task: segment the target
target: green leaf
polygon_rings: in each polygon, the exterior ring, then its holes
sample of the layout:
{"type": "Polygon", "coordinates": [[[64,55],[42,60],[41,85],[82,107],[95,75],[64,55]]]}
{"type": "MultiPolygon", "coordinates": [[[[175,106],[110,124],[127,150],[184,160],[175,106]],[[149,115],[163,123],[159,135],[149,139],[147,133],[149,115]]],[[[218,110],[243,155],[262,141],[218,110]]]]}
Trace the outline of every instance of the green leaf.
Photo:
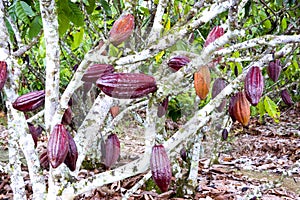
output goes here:
{"type": "Polygon", "coordinates": [[[263,24],[266,29],[270,29],[272,26],[271,22],[269,21],[271,20],[267,20],[263,22],[263,24]]]}
{"type": "Polygon", "coordinates": [[[279,121],[280,112],[278,107],[267,95],[264,99],[264,105],[265,109],[269,115],[269,116],[273,118],[276,123],[280,122],[279,121]]]}
{"type": "Polygon", "coordinates": [[[100,3],[101,5],[104,9],[105,13],[109,16],[113,15],[112,14],[111,7],[107,2],[106,0],[100,0],[100,3]]]}
{"type": "Polygon", "coordinates": [[[265,107],[263,101],[264,100],[260,100],[256,107],[258,110],[259,116],[260,114],[259,121],[262,122],[263,117],[266,112],[265,107]]]}
{"type": "Polygon", "coordinates": [[[84,29],[82,28],[80,28],[80,30],[74,33],[72,33],[73,39],[73,43],[71,45],[72,50],[73,50],[79,47],[82,41],[84,34],[84,29]]]}
{"type": "Polygon", "coordinates": [[[71,2],[69,2],[70,13],[69,18],[72,23],[77,26],[83,26],[84,24],[84,17],[80,9],[77,4],[75,4],[71,2]]]}
{"type": "Polygon", "coordinates": [[[85,6],[87,13],[88,14],[92,14],[95,8],[95,0],[88,0],[86,6],[85,6]]]}
{"type": "Polygon", "coordinates": [[[287,21],[285,17],[284,17],[281,22],[281,30],[282,32],[286,30],[287,28],[287,21]]]}
{"type": "Polygon", "coordinates": [[[165,51],[162,51],[158,53],[155,57],[156,62],[159,63],[160,62],[163,55],[164,55],[165,51]]]}
{"type": "Polygon", "coordinates": [[[29,24],[30,24],[30,21],[25,10],[23,8],[21,4],[22,3],[18,1],[15,6],[15,12],[18,18],[24,22],[24,23],[29,24]]]}
{"type": "Polygon", "coordinates": [[[117,49],[114,45],[110,44],[109,47],[109,55],[114,57],[118,57],[119,52],[118,47],[117,49]]]}
{"type": "Polygon", "coordinates": [[[58,15],[58,21],[59,25],[58,29],[60,37],[62,37],[66,32],[68,30],[70,26],[70,21],[68,17],[63,13],[62,13],[58,15]]]}
{"type": "Polygon", "coordinates": [[[36,16],[31,23],[29,28],[28,37],[31,39],[37,36],[40,31],[42,27],[42,21],[41,16],[36,16]]]}
{"type": "Polygon", "coordinates": [[[26,14],[26,15],[30,17],[34,17],[35,15],[34,11],[32,9],[26,2],[22,1],[20,1],[21,6],[26,14]]]}

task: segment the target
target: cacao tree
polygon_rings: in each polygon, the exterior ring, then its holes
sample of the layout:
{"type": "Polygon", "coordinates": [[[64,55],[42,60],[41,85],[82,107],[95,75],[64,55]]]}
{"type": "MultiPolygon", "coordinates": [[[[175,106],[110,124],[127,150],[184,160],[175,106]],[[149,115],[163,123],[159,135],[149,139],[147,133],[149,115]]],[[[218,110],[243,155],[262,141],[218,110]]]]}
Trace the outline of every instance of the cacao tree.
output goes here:
{"type": "Polygon", "coordinates": [[[25,190],[25,182],[22,176],[21,159],[24,154],[32,188],[32,199],[72,199],[83,193],[104,185],[143,173],[146,173],[141,180],[123,195],[125,200],[152,176],[164,193],[171,183],[171,176],[179,177],[180,172],[175,157],[180,152],[189,164],[189,174],[186,179],[184,192],[192,194],[197,185],[198,165],[200,155],[201,137],[213,130],[226,140],[232,124],[236,120],[246,126],[251,118],[249,114],[262,116],[266,113],[276,120],[280,113],[278,103],[283,102],[291,107],[299,98],[299,57],[300,33],[299,29],[300,5],[297,1],[264,1],[264,3],[248,0],[212,1],[160,0],[156,1],[90,0],[34,1],[10,0],[6,1],[0,0],[0,83],[2,108],[7,114],[8,144],[8,167],[0,167],[10,175],[14,199],[26,199],[25,190]],[[135,119],[143,125],[144,153],[138,158],[123,165],[116,165],[122,146],[116,133],[116,127],[124,124],[125,116],[136,112],[135,119]],[[75,180],[88,162],[95,164],[106,163],[102,172],[80,180],[75,180]],[[182,117],[184,124],[176,131],[166,135],[165,122],[168,117],[174,119],[182,117]],[[35,127],[42,127],[45,140],[38,139],[36,149],[28,122],[35,127]],[[138,109],[145,111],[145,117],[137,114],[138,109]],[[189,147],[189,153],[181,151],[182,147],[189,147]],[[43,171],[50,175],[45,178],[43,171]],[[250,113],[250,100],[252,104],[250,113]]]}

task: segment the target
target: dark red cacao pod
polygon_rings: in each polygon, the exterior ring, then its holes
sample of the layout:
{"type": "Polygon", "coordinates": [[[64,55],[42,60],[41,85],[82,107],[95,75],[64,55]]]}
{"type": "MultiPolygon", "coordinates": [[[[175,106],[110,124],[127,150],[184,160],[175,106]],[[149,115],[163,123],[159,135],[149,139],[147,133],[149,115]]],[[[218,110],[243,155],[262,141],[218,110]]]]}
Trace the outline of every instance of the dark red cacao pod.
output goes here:
{"type": "Polygon", "coordinates": [[[174,71],[178,71],[180,69],[184,66],[188,64],[190,61],[190,59],[189,58],[185,56],[179,56],[181,55],[173,57],[167,62],[169,63],[167,63],[169,67],[173,69],[174,71]]]}
{"type": "Polygon", "coordinates": [[[28,122],[27,124],[28,124],[29,131],[34,141],[35,147],[37,146],[37,142],[39,137],[42,133],[42,127],[40,126],[35,127],[33,124],[28,122]]]}
{"type": "Polygon", "coordinates": [[[115,21],[110,31],[109,36],[109,41],[115,46],[117,46],[130,37],[134,29],[135,24],[134,21],[134,16],[130,14],[127,14],[120,17],[120,18],[115,21]]]}
{"type": "Polygon", "coordinates": [[[105,143],[105,155],[104,162],[105,166],[109,169],[110,167],[116,163],[120,155],[120,142],[116,134],[110,134],[107,139],[105,143]]]}
{"type": "Polygon", "coordinates": [[[45,148],[44,152],[43,150],[39,157],[40,164],[42,168],[47,169],[49,168],[49,160],[48,158],[47,151],[45,148]]]}
{"type": "Polygon", "coordinates": [[[260,68],[256,66],[252,66],[249,70],[245,78],[244,85],[245,93],[247,98],[252,105],[255,106],[257,105],[262,95],[264,87],[264,79],[261,72],[260,68]]]}
{"type": "Polygon", "coordinates": [[[162,103],[158,105],[157,116],[160,118],[166,114],[168,109],[168,103],[169,101],[167,96],[162,102],[162,103]]]}
{"type": "Polygon", "coordinates": [[[180,155],[183,161],[187,162],[187,154],[186,149],[184,146],[180,151],[180,155]]]}
{"type": "Polygon", "coordinates": [[[207,66],[203,66],[195,73],[194,74],[194,86],[197,96],[202,100],[204,100],[207,96],[209,92],[210,87],[210,83],[211,79],[210,72],[207,66]]]}
{"type": "Polygon", "coordinates": [[[249,102],[246,97],[245,92],[242,91],[237,93],[235,99],[236,97],[235,102],[233,106],[233,110],[234,118],[244,126],[247,126],[249,122],[250,118],[250,106],[249,102]]]}
{"type": "Polygon", "coordinates": [[[32,111],[38,108],[44,104],[45,98],[45,90],[40,90],[42,91],[36,91],[30,92],[21,96],[17,98],[13,104],[12,103],[14,109],[25,112],[32,111]]]}
{"type": "Polygon", "coordinates": [[[71,124],[72,120],[72,111],[70,107],[70,105],[65,111],[63,116],[62,119],[62,124],[67,125],[71,124]]]}
{"type": "Polygon", "coordinates": [[[119,106],[113,106],[110,108],[110,112],[113,118],[114,118],[119,114],[119,110],[120,110],[119,106]]]}
{"type": "Polygon", "coordinates": [[[286,105],[291,106],[293,105],[293,102],[290,95],[289,94],[288,90],[287,89],[283,89],[285,90],[282,90],[280,94],[281,94],[281,97],[283,101],[286,105]]]}
{"type": "Polygon", "coordinates": [[[1,91],[4,86],[7,79],[8,74],[7,71],[7,63],[4,61],[0,61],[0,89],[1,91]]]}
{"type": "Polygon", "coordinates": [[[215,41],[215,40],[223,35],[224,35],[224,29],[220,26],[215,26],[210,32],[207,37],[205,42],[204,47],[208,46],[211,43],[215,41]]]}
{"type": "Polygon", "coordinates": [[[170,186],[172,175],[170,162],[165,149],[163,145],[156,145],[152,147],[152,152],[150,160],[150,166],[152,174],[152,177],[157,186],[159,187],[162,192],[164,192],[168,191],[169,186],[170,186]]]}
{"type": "Polygon", "coordinates": [[[223,141],[227,140],[228,136],[228,132],[227,129],[223,129],[222,134],[222,140],[225,140],[223,141]]]}
{"type": "MultiPolygon", "coordinates": [[[[220,78],[217,78],[214,83],[212,89],[212,99],[213,99],[226,87],[226,83],[224,79],[220,78]]],[[[216,107],[217,111],[222,112],[222,111],[226,104],[226,99],[225,99],[221,102],[220,106],[216,107]]]]}
{"type": "Polygon", "coordinates": [[[57,168],[61,163],[63,163],[67,155],[69,148],[69,139],[67,131],[64,126],[65,125],[60,124],[56,124],[58,125],[55,125],[49,139],[47,149],[47,153],[49,160],[50,163],[53,168],[57,168]]]}
{"type": "Polygon", "coordinates": [[[64,162],[70,170],[71,171],[75,171],[76,167],[76,163],[78,158],[78,152],[76,144],[73,138],[69,132],[67,130],[67,133],[69,141],[69,147],[67,155],[64,161],[64,162]]]}
{"type": "Polygon", "coordinates": [[[157,89],[156,82],[154,78],[154,77],[145,74],[139,73],[114,73],[110,74],[106,74],[99,78],[96,83],[99,88],[107,95],[115,98],[124,99],[130,99],[143,97],[147,95],[156,91],[157,89]]]}
{"type": "Polygon", "coordinates": [[[267,67],[267,73],[269,77],[274,81],[272,82],[277,82],[278,79],[280,75],[282,68],[281,64],[279,59],[274,60],[276,61],[271,61],[267,67]]]}
{"type": "Polygon", "coordinates": [[[87,82],[89,82],[96,83],[97,79],[101,77],[103,74],[112,73],[114,72],[114,67],[112,65],[106,64],[95,64],[90,66],[89,66],[82,78],[81,80],[87,82]]]}
{"type": "Polygon", "coordinates": [[[236,120],[234,115],[234,111],[233,108],[235,104],[236,96],[236,95],[230,97],[229,105],[228,109],[229,115],[234,123],[236,120]]]}

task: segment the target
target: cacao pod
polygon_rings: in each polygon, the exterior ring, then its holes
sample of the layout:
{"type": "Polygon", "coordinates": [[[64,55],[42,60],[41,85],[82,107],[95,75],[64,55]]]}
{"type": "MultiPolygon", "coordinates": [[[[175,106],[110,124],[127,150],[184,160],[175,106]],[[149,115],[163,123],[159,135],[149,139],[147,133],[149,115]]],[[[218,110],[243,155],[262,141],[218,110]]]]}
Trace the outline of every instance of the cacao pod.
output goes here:
{"type": "Polygon", "coordinates": [[[38,108],[44,104],[45,98],[45,90],[40,90],[42,91],[36,91],[30,92],[21,96],[17,98],[13,104],[12,104],[14,109],[25,112],[32,111],[38,108]]]}
{"type": "Polygon", "coordinates": [[[233,110],[234,118],[244,126],[247,126],[249,122],[250,118],[250,106],[248,101],[244,92],[241,91],[236,94],[235,105],[234,103],[233,110]]]}
{"type": "Polygon", "coordinates": [[[152,174],[152,177],[157,186],[159,187],[162,192],[164,192],[168,191],[169,186],[170,186],[172,175],[170,162],[165,149],[163,145],[156,145],[152,147],[152,152],[150,160],[150,166],[152,174]]]}
{"type": "Polygon", "coordinates": [[[154,78],[154,77],[145,74],[139,73],[113,73],[111,74],[106,74],[99,78],[96,83],[99,88],[107,95],[115,98],[124,99],[130,99],[142,97],[154,92],[157,90],[156,82],[154,78]]]}
{"type": "MultiPolygon", "coordinates": [[[[217,78],[214,83],[212,89],[212,99],[213,99],[226,87],[226,83],[224,79],[220,78],[217,78]]],[[[216,107],[217,111],[222,112],[222,111],[226,104],[226,99],[225,99],[221,102],[220,106],[216,107]]]]}
{"type": "Polygon", "coordinates": [[[113,106],[110,108],[110,112],[113,118],[115,118],[119,113],[119,108],[120,110],[119,106],[113,106]]]}
{"type": "Polygon", "coordinates": [[[120,17],[120,18],[115,21],[110,31],[109,36],[109,40],[114,46],[118,46],[120,44],[124,41],[128,39],[132,33],[134,29],[135,24],[134,23],[134,16],[130,14],[127,14],[120,17]]]}
{"type": "Polygon", "coordinates": [[[89,82],[96,83],[97,79],[101,77],[104,74],[109,73],[113,73],[114,71],[114,67],[112,65],[106,64],[96,64],[89,66],[82,78],[81,80],[87,82],[89,82]]]}
{"type": "Polygon", "coordinates": [[[202,100],[204,100],[207,96],[209,92],[211,78],[210,76],[210,72],[207,66],[202,66],[199,71],[194,74],[194,86],[196,93],[200,98],[202,100]]]}
{"type": "Polygon", "coordinates": [[[211,43],[215,41],[215,40],[223,35],[224,35],[224,29],[220,26],[215,26],[210,32],[208,35],[204,44],[204,47],[208,46],[211,43]]]}
{"type": "Polygon", "coordinates": [[[69,140],[67,131],[64,126],[65,125],[60,124],[56,124],[58,125],[55,125],[49,139],[47,149],[47,153],[49,160],[50,163],[53,168],[57,168],[61,163],[63,163],[67,155],[69,148],[69,140]]]}
{"type": "Polygon", "coordinates": [[[40,164],[42,168],[47,169],[49,168],[49,161],[47,153],[47,152],[46,148],[40,155],[39,158],[40,164]]]}
{"type": "Polygon", "coordinates": [[[186,149],[184,146],[180,151],[180,155],[183,161],[187,162],[187,154],[186,149]]]}
{"type": "Polygon", "coordinates": [[[268,67],[267,68],[267,73],[269,77],[274,81],[272,82],[277,82],[278,79],[280,75],[282,68],[281,64],[279,59],[274,60],[276,61],[272,61],[270,62],[268,67]]]}
{"type": "Polygon", "coordinates": [[[239,74],[237,65],[235,65],[234,68],[234,73],[237,78],[239,74]]]}
{"type": "Polygon", "coordinates": [[[65,111],[63,116],[62,119],[62,124],[67,125],[71,124],[72,120],[72,111],[70,107],[70,105],[65,111]]]}
{"type": "Polygon", "coordinates": [[[293,102],[290,95],[289,94],[288,90],[286,89],[285,89],[281,91],[281,97],[283,101],[286,105],[291,106],[293,105],[293,102]]]}
{"type": "Polygon", "coordinates": [[[167,64],[169,64],[167,65],[175,71],[178,71],[180,69],[184,66],[188,64],[190,61],[190,59],[188,57],[184,56],[177,56],[173,57],[169,60],[167,64]]]}
{"type": "Polygon", "coordinates": [[[228,136],[228,132],[227,129],[223,129],[222,134],[222,140],[225,140],[223,141],[227,140],[228,136]]]}
{"type": "Polygon", "coordinates": [[[40,126],[36,127],[31,123],[28,122],[27,124],[28,124],[29,131],[34,141],[35,146],[36,148],[37,144],[38,139],[42,132],[42,127],[40,126]]]}
{"type": "Polygon", "coordinates": [[[0,61],[0,89],[1,91],[4,86],[7,79],[8,74],[7,71],[7,63],[4,61],[0,61]]]}
{"type": "Polygon", "coordinates": [[[68,102],[68,106],[72,106],[73,104],[73,99],[72,96],[68,102]]]}
{"type": "Polygon", "coordinates": [[[169,103],[168,97],[166,97],[161,104],[158,105],[157,116],[160,118],[166,114],[168,109],[168,101],[169,103]]]}
{"type": "Polygon", "coordinates": [[[249,70],[245,78],[244,85],[245,93],[247,98],[252,105],[255,106],[257,105],[262,95],[264,87],[264,81],[260,68],[256,66],[252,66],[249,70]]]}
{"type": "Polygon", "coordinates": [[[120,155],[120,142],[116,134],[110,134],[107,139],[105,143],[105,155],[104,162],[105,166],[109,169],[110,167],[116,163],[120,155]]]}
{"type": "Polygon", "coordinates": [[[233,108],[235,104],[236,96],[235,94],[233,97],[232,95],[229,102],[229,106],[228,109],[229,115],[234,123],[236,120],[234,116],[234,112],[233,108]]]}
{"type": "Polygon", "coordinates": [[[64,161],[64,162],[68,168],[72,171],[75,171],[76,167],[77,157],[78,159],[78,153],[76,144],[73,138],[69,132],[67,131],[68,138],[69,142],[69,146],[67,155],[64,161]]]}

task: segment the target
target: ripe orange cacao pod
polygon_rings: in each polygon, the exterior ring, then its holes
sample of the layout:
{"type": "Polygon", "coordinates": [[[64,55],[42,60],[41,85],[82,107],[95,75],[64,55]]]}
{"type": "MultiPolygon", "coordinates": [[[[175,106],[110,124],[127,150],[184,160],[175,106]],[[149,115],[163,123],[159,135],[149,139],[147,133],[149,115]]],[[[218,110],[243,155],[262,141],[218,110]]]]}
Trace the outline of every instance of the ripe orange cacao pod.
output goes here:
{"type": "Polygon", "coordinates": [[[244,92],[242,91],[236,94],[235,104],[233,106],[233,110],[234,118],[244,126],[247,126],[249,122],[250,118],[250,105],[248,101],[244,92]]]}
{"type": "Polygon", "coordinates": [[[97,79],[101,77],[104,74],[109,73],[113,73],[114,71],[114,67],[112,65],[106,64],[94,64],[90,66],[89,66],[82,78],[82,81],[96,83],[97,79]]]}
{"type": "Polygon", "coordinates": [[[167,63],[169,67],[173,69],[174,71],[178,71],[180,69],[184,66],[188,64],[190,61],[190,59],[188,57],[179,55],[179,56],[172,57],[168,62],[169,63],[167,63]]]}
{"type": "Polygon", "coordinates": [[[200,98],[202,100],[204,100],[207,96],[209,92],[211,78],[209,68],[205,66],[202,66],[199,71],[194,74],[194,86],[196,93],[200,98]]]}
{"type": "Polygon", "coordinates": [[[76,164],[78,156],[78,153],[76,144],[73,138],[69,132],[67,131],[68,138],[69,142],[69,146],[67,155],[64,161],[64,162],[71,171],[74,171],[76,168],[76,164]]]}
{"type": "MultiPolygon", "coordinates": [[[[221,78],[217,78],[214,83],[212,89],[212,99],[213,99],[226,87],[226,83],[224,79],[221,78]]],[[[226,99],[224,99],[221,103],[216,109],[217,109],[217,111],[221,112],[225,106],[226,104],[226,99]]]]}
{"type": "Polygon", "coordinates": [[[258,103],[262,95],[264,87],[264,81],[260,68],[256,66],[252,66],[249,70],[245,78],[244,83],[244,87],[246,96],[250,103],[254,106],[256,106],[258,103]]]}
{"type": "Polygon", "coordinates": [[[43,90],[39,91],[36,91],[30,92],[21,96],[17,98],[13,104],[12,104],[15,109],[23,112],[32,111],[38,108],[44,104],[45,98],[45,91],[43,90]]]}
{"type": "Polygon", "coordinates": [[[53,168],[57,168],[61,163],[63,163],[67,155],[69,148],[69,139],[67,131],[64,126],[65,125],[60,124],[56,124],[58,125],[55,125],[49,139],[47,149],[47,153],[49,160],[50,163],[53,168]]]}
{"type": "Polygon", "coordinates": [[[7,79],[7,74],[8,76],[7,71],[7,63],[4,61],[0,61],[0,90],[2,90],[2,87],[3,89],[5,83],[7,79]]]}
{"type": "Polygon", "coordinates": [[[280,75],[282,68],[281,64],[279,59],[274,60],[276,61],[271,61],[267,67],[267,73],[269,77],[270,77],[272,81],[273,79],[273,82],[277,82],[278,79],[280,75]]]}
{"type": "Polygon", "coordinates": [[[291,106],[293,105],[293,102],[290,95],[289,94],[287,89],[283,89],[285,90],[282,90],[280,94],[281,94],[281,97],[283,101],[286,105],[291,106]]]}
{"type": "Polygon", "coordinates": [[[134,16],[130,14],[125,14],[127,15],[122,15],[120,18],[115,21],[110,31],[109,36],[109,41],[115,46],[117,46],[130,37],[134,29],[135,24],[134,21],[134,16]]]}
{"type": "Polygon", "coordinates": [[[32,137],[34,141],[35,147],[37,146],[37,142],[39,137],[42,133],[42,127],[40,126],[35,127],[33,124],[28,122],[27,124],[28,124],[29,131],[32,136],[32,137]]]}
{"type": "Polygon", "coordinates": [[[113,118],[115,118],[119,113],[119,108],[120,110],[119,106],[113,106],[110,108],[110,112],[113,118]]]}
{"type": "Polygon", "coordinates": [[[234,123],[236,120],[234,115],[234,111],[233,108],[235,104],[236,96],[236,95],[230,97],[229,105],[228,109],[229,115],[234,123]]]}
{"type": "Polygon", "coordinates": [[[110,134],[107,139],[105,143],[105,154],[104,163],[107,168],[109,168],[116,163],[120,155],[120,142],[116,134],[110,134]]]}
{"type": "Polygon", "coordinates": [[[215,40],[223,35],[224,35],[224,29],[220,26],[215,26],[210,32],[207,37],[205,42],[204,47],[208,46],[211,43],[215,41],[215,40]]]}
{"type": "Polygon", "coordinates": [[[170,186],[172,175],[170,162],[165,149],[163,145],[156,145],[152,147],[152,152],[150,160],[150,166],[152,174],[152,177],[157,186],[159,187],[162,192],[164,192],[168,191],[169,186],[170,186]]]}
{"type": "Polygon", "coordinates": [[[70,105],[65,111],[63,116],[62,119],[62,124],[67,125],[71,124],[72,120],[72,111],[70,105]]]}
{"type": "Polygon", "coordinates": [[[47,149],[46,149],[43,151],[42,152],[39,157],[40,164],[42,168],[47,169],[49,168],[49,161],[47,153],[47,149]]]}
{"type": "Polygon", "coordinates": [[[159,118],[160,118],[166,114],[168,109],[168,103],[169,101],[167,96],[162,102],[162,103],[158,105],[158,107],[157,114],[159,118]]]}
{"type": "Polygon", "coordinates": [[[98,79],[96,83],[99,88],[107,95],[115,98],[124,99],[130,99],[143,97],[147,95],[156,91],[157,89],[156,82],[154,78],[152,76],[140,73],[114,73],[110,74],[106,74],[102,76],[98,79]]]}

